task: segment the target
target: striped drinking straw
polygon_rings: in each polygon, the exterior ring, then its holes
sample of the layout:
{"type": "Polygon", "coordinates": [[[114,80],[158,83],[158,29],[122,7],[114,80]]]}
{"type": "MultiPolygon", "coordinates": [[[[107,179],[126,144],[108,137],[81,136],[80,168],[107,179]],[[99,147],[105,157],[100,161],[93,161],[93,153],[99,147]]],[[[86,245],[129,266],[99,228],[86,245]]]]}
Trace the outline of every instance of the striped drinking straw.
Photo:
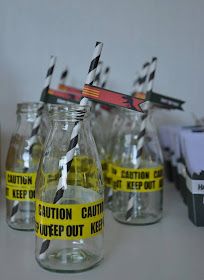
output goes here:
{"type": "Polygon", "coordinates": [[[134,81],[133,85],[134,89],[132,94],[134,97],[134,93],[142,92],[144,89],[145,84],[147,79],[147,76],[150,64],[151,63],[147,62],[145,64],[144,62],[142,69],[139,74],[139,75],[135,81],[134,81]]]}
{"type": "Polygon", "coordinates": [[[65,67],[65,68],[62,72],[60,77],[59,86],[60,88],[60,85],[65,85],[66,81],[68,77],[69,72],[67,67],[65,67]]]}
{"type": "Polygon", "coordinates": [[[102,71],[102,67],[103,63],[102,61],[99,61],[96,71],[94,82],[95,85],[98,86],[100,85],[101,75],[102,71]]]}
{"type": "MultiPolygon", "coordinates": [[[[146,127],[148,115],[149,106],[149,102],[148,102],[145,107],[143,111],[144,111],[144,113],[142,117],[142,123],[141,121],[140,131],[138,135],[137,154],[137,164],[136,168],[139,168],[141,162],[141,158],[143,149],[145,136],[146,132],[146,127]]],[[[153,56],[152,61],[150,67],[149,76],[147,84],[147,88],[146,92],[148,93],[152,91],[153,87],[153,84],[155,76],[157,62],[157,58],[153,56]]],[[[126,221],[132,220],[131,219],[133,214],[134,208],[134,203],[136,198],[137,200],[137,196],[135,196],[135,193],[130,193],[129,195],[127,208],[126,215],[126,221]]],[[[144,82],[147,80],[143,80],[144,82]]]]}
{"type": "MultiPolygon", "coordinates": [[[[44,107],[44,103],[42,103],[42,104],[38,109],[36,118],[34,122],[30,138],[27,141],[27,146],[25,147],[25,151],[23,155],[24,165],[24,167],[23,172],[27,172],[29,168],[30,164],[30,156],[32,152],[32,148],[34,144],[35,144],[37,140],[37,136],[40,126],[42,116],[42,112],[44,107]]],[[[56,57],[52,56],[51,56],[50,61],[49,68],[48,68],[45,80],[45,83],[42,91],[42,95],[45,99],[46,101],[46,96],[48,92],[52,77],[52,75],[54,70],[56,59],[56,57]]],[[[16,213],[18,212],[19,205],[19,201],[15,200],[13,203],[11,214],[10,219],[11,217],[11,221],[14,221],[16,213]]]]}
{"type": "Polygon", "coordinates": [[[107,66],[104,71],[101,83],[101,88],[105,88],[110,74],[110,68],[111,67],[107,66]]]}
{"type": "MultiPolygon", "coordinates": [[[[81,125],[82,124],[78,121],[77,121],[73,129],[71,136],[70,142],[66,156],[61,159],[59,163],[59,167],[60,167],[62,171],[61,174],[53,202],[53,204],[55,204],[59,203],[59,200],[63,197],[64,191],[67,187],[67,175],[70,169],[74,155],[75,150],[78,143],[78,135],[81,125]]],[[[100,42],[96,42],[96,43],[92,59],[90,65],[87,77],[85,84],[91,85],[94,83],[96,71],[102,49],[103,44],[100,42]]],[[[43,240],[40,251],[40,258],[43,258],[46,251],[49,247],[50,243],[50,240],[43,240]]],[[[87,106],[88,102],[88,98],[83,97],[80,102],[81,107],[82,106],[87,106]]]]}
{"type": "MultiPolygon", "coordinates": [[[[140,165],[142,150],[143,150],[145,133],[146,133],[145,128],[146,130],[146,124],[148,115],[149,105],[150,105],[148,101],[144,109],[144,113],[142,117],[142,120],[140,130],[138,137],[137,158],[140,165]]],[[[153,56],[150,68],[149,76],[147,86],[146,92],[148,93],[152,91],[153,87],[153,84],[155,76],[156,69],[157,63],[157,58],[153,56]]]]}
{"type": "MultiPolygon", "coordinates": [[[[110,67],[107,66],[102,74],[102,78],[99,80],[101,81],[98,86],[102,87],[100,88],[105,88],[108,81],[109,76],[110,72],[110,67]]],[[[101,110],[101,105],[102,104],[99,103],[95,104],[95,109],[94,107],[95,113],[96,115],[100,114],[101,110]]]]}

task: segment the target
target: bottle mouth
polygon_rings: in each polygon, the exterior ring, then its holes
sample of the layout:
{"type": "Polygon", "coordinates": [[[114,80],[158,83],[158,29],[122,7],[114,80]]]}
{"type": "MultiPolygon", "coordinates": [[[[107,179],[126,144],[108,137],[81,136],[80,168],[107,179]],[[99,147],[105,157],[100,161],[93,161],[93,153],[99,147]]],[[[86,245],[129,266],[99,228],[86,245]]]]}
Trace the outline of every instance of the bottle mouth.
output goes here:
{"type": "Polygon", "coordinates": [[[33,113],[37,112],[41,107],[42,109],[43,103],[41,102],[21,102],[23,103],[18,103],[17,106],[17,113],[30,113],[34,112],[33,113]]]}
{"type": "Polygon", "coordinates": [[[84,105],[74,104],[50,104],[47,106],[49,117],[50,119],[56,121],[67,121],[65,120],[74,121],[80,121],[85,119],[89,116],[90,110],[90,105],[82,106],[84,105]]]}

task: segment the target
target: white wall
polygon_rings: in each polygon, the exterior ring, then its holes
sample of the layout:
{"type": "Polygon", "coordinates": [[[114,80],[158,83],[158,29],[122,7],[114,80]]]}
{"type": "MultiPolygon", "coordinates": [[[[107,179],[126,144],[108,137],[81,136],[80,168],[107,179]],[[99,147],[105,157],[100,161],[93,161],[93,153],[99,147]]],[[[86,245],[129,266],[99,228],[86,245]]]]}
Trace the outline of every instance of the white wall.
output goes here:
{"type": "Polygon", "coordinates": [[[85,79],[93,49],[96,40],[101,40],[104,44],[102,59],[111,66],[111,80],[108,87],[125,93],[129,93],[135,74],[145,60],[157,55],[159,61],[154,90],[186,100],[185,113],[165,113],[161,120],[184,122],[191,122],[191,111],[199,116],[204,115],[203,110],[204,100],[203,83],[204,77],[203,68],[204,58],[203,54],[204,46],[203,30],[204,22],[203,12],[204,0],[102,0],[26,0],[8,1],[0,0],[0,118],[2,129],[2,147],[4,159],[8,144],[8,140],[15,125],[15,111],[17,102],[39,99],[50,54],[57,55],[58,59],[53,85],[57,83],[61,70],[67,63],[70,69],[70,83],[75,86],[82,86],[85,79]]]}

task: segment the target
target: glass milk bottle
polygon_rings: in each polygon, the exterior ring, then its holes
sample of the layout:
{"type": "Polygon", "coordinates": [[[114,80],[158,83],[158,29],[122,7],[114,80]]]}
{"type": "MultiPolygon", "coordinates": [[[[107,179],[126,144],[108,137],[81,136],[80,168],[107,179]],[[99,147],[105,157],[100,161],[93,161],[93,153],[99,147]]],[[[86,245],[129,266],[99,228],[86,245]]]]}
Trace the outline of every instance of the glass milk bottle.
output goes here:
{"type": "Polygon", "coordinates": [[[34,230],[35,205],[35,186],[36,174],[41,154],[41,140],[38,132],[35,136],[31,136],[33,129],[34,122],[36,119],[37,113],[41,103],[22,103],[17,105],[17,125],[15,133],[12,135],[6,161],[6,195],[7,217],[7,222],[10,227],[20,230],[34,230]]]}
{"type": "Polygon", "coordinates": [[[105,188],[105,206],[111,210],[112,204],[112,192],[111,177],[108,177],[107,175],[109,167],[109,162],[111,162],[112,153],[115,142],[117,138],[118,131],[122,129],[122,127],[124,120],[123,116],[120,111],[120,108],[114,107],[109,107],[102,105],[99,111],[95,111],[95,113],[92,117],[92,129],[94,138],[96,142],[97,148],[101,162],[103,171],[104,182],[105,188]]]}
{"type": "Polygon", "coordinates": [[[76,104],[54,106],[50,113],[52,124],[46,143],[38,170],[36,185],[36,245],[35,252],[37,262],[44,268],[52,271],[65,272],[73,272],[86,270],[96,265],[103,257],[103,199],[104,195],[101,164],[97,152],[90,128],[90,109],[76,104]],[[77,126],[80,127],[77,133],[77,126]]]}
{"type": "Polygon", "coordinates": [[[113,204],[112,209],[114,218],[120,222],[131,224],[149,224],[157,222],[162,216],[163,177],[163,161],[162,154],[154,125],[151,118],[151,112],[149,112],[145,122],[145,130],[144,127],[144,114],[129,110],[123,110],[126,121],[125,127],[120,131],[116,141],[112,157],[112,162],[109,175],[112,177],[113,193],[113,204]]]}

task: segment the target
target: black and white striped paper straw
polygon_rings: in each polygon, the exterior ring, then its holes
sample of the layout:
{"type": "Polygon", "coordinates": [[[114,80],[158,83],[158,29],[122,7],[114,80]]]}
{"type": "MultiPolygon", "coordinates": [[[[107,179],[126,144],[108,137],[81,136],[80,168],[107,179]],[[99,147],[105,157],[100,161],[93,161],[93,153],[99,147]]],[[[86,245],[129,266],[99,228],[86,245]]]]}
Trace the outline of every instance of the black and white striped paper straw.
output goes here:
{"type": "MultiPolygon", "coordinates": [[[[97,85],[100,86],[101,88],[105,88],[108,81],[109,76],[110,72],[110,67],[107,66],[102,74],[102,78],[100,80],[101,82],[97,85]]],[[[95,105],[95,109],[94,107],[95,113],[96,115],[100,113],[101,106],[102,105],[98,103],[96,104],[95,105]]]]}
{"type": "MultiPolygon", "coordinates": [[[[61,159],[60,164],[61,169],[62,167],[61,177],[60,177],[57,189],[53,202],[55,204],[59,203],[59,200],[63,197],[64,191],[67,187],[67,175],[70,169],[74,155],[75,150],[78,142],[78,135],[80,128],[81,124],[79,121],[75,123],[71,136],[71,138],[68,150],[65,157],[61,159]]],[[[87,77],[85,84],[87,84],[91,85],[94,83],[96,71],[102,49],[103,44],[100,42],[96,42],[96,43],[92,59],[90,65],[87,77]]],[[[43,258],[46,251],[49,247],[50,243],[50,240],[43,240],[40,251],[40,258],[43,258]]],[[[87,106],[88,102],[88,98],[83,97],[80,102],[81,107],[82,106],[87,106]]]]}
{"type": "Polygon", "coordinates": [[[69,72],[67,67],[65,67],[65,68],[62,72],[60,78],[59,85],[65,85],[66,83],[66,81],[68,77],[69,72]]]}
{"type": "MultiPolygon", "coordinates": [[[[137,154],[137,168],[140,166],[142,153],[143,149],[145,136],[146,130],[146,126],[148,114],[149,104],[146,104],[145,108],[144,109],[144,113],[142,117],[142,123],[141,121],[140,131],[138,135],[137,154]]],[[[153,84],[155,76],[157,62],[157,58],[153,56],[152,61],[150,67],[149,75],[148,79],[146,93],[151,92],[153,88],[153,84]]],[[[131,219],[133,214],[134,208],[134,203],[136,198],[135,193],[130,193],[129,195],[127,208],[126,217],[126,221],[132,220],[131,219]]],[[[144,84],[146,80],[147,79],[143,79],[144,84]]]]}
{"type": "Polygon", "coordinates": [[[139,74],[139,75],[135,81],[133,83],[133,89],[134,87],[132,95],[134,95],[134,93],[138,92],[142,92],[142,91],[144,88],[147,78],[147,76],[150,64],[151,63],[147,62],[143,64],[142,69],[139,74]]]}
{"type": "Polygon", "coordinates": [[[96,71],[94,82],[95,85],[98,86],[100,85],[101,78],[102,68],[103,62],[101,61],[99,61],[96,71]]]}
{"type": "MultiPolygon", "coordinates": [[[[36,142],[41,120],[43,108],[44,108],[44,103],[41,103],[43,104],[39,107],[36,118],[34,122],[31,134],[31,136],[27,141],[27,146],[25,147],[25,151],[23,155],[24,165],[24,167],[23,172],[27,172],[29,168],[29,163],[30,155],[32,152],[32,148],[33,146],[36,142]]],[[[56,59],[56,57],[52,56],[51,55],[50,62],[45,79],[45,83],[42,91],[42,95],[46,98],[46,96],[48,92],[52,77],[53,72],[54,70],[56,59]]],[[[11,217],[11,221],[13,221],[17,212],[18,212],[19,205],[19,201],[15,201],[14,200],[12,209],[10,219],[11,217]]]]}
{"type": "Polygon", "coordinates": [[[143,92],[144,90],[147,79],[148,73],[149,68],[150,64],[149,62],[146,62],[143,66],[140,77],[138,81],[137,93],[138,92],[143,92]]]}
{"type": "MultiPolygon", "coordinates": [[[[149,106],[149,102],[146,102],[144,109],[144,113],[142,117],[142,120],[140,130],[138,137],[137,156],[138,162],[138,166],[139,166],[141,159],[142,152],[144,144],[145,134],[146,125],[148,114],[149,106]]],[[[146,92],[148,93],[152,91],[153,87],[153,84],[155,76],[156,69],[157,63],[157,58],[153,56],[152,61],[150,67],[149,75],[148,80],[146,92]]]]}
{"type": "MultiPolygon", "coordinates": [[[[47,72],[45,80],[45,83],[42,91],[41,98],[43,101],[41,106],[39,107],[35,121],[32,129],[31,136],[27,141],[27,147],[25,148],[28,153],[30,154],[32,151],[33,144],[35,143],[37,139],[37,135],[39,130],[42,117],[42,113],[47,99],[47,96],[49,89],[53,73],[56,61],[56,57],[55,56],[51,56],[50,59],[50,63],[47,72]],[[43,100],[42,98],[43,96],[43,100]]],[[[23,161],[25,162],[24,165],[25,168],[29,168],[29,161],[23,161]]]]}
{"type": "Polygon", "coordinates": [[[144,89],[147,78],[149,68],[150,64],[151,63],[147,62],[143,65],[140,76],[138,81],[137,92],[142,92],[144,89]]]}
{"type": "Polygon", "coordinates": [[[101,83],[101,88],[105,88],[108,81],[108,80],[110,73],[110,68],[111,67],[107,66],[104,71],[101,83]]]}

